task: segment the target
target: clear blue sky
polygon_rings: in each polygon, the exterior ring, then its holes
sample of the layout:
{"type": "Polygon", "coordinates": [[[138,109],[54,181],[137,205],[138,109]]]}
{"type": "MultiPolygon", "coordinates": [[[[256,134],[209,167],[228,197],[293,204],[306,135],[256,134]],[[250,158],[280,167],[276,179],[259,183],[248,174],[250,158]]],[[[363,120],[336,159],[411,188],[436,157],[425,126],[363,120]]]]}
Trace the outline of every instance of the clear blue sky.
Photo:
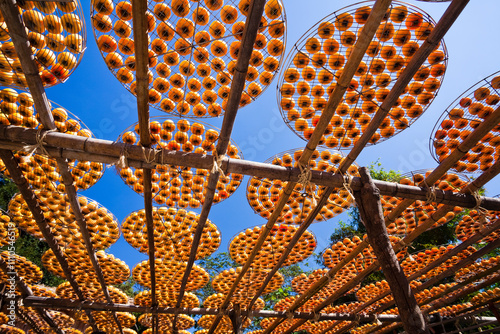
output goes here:
{"type": "MultiPolygon", "coordinates": [[[[444,39],[447,47],[449,56],[448,67],[441,89],[436,99],[426,112],[411,128],[380,144],[366,148],[356,162],[360,165],[368,165],[378,159],[386,170],[391,169],[407,172],[437,166],[429,152],[429,138],[434,125],[444,109],[464,91],[481,79],[499,70],[498,59],[500,38],[494,29],[500,4],[497,0],[470,1],[470,2],[444,39]]],[[[87,29],[87,49],[79,66],[65,84],[47,89],[47,96],[81,118],[99,139],[115,140],[130,125],[137,122],[136,99],[123,87],[107,68],[97,48],[90,22],[90,0],[84,0],[82,4],[86,15],[87,29]]],[[[240,110],[237,116],[232,137],[248,160],[263,161],[277,153],[293,148],[303,147],[305,142],[292,133],[282,120],[277,107],[276,90],[276,79],[258,100],[240,110]]],[[[222,244],[218,251],[227,251],[230,238],[248,227],[265,224],[265,220],[254,213],[247,202],[245,193],[248,176],[232,197],[213,207],[209,217],[219,228],[222,234],[222,244]]],[[[130,212],[143,208],[143,198],[126,185],[116,173],[114,167],[109,167],[99,182],[90,189],[81,193],[99,202],[114,213],[121,223],[130,212]]],[[[287,51],[313,25],[325,16],[355,2],[342,0],[284,0],[287,19],[287,51]]],[[[146,257],[127,244],[122,237],[110,250],[113,254],[126,262],[131,268],[146,257]]],[[[346,219],[345,214],[328,221],[315,224],[310,228],[316,235],[318,242],[317,251],[322,251],[328,244],[328,237],[341,219],[346,219]]],[[[437,21],[450,3],[434,3],[419,1],[407,1],[421,8],[437,21]]],[[[498,180],[493,180],[487,188],[487,195],[492,196],[499,194],[498,180]]],[[[222,118],[202,120],[219,127],[222,122],[222,118]]],[[[150,116],[167,116],[162,112],[151,108],[150,116]]]]}

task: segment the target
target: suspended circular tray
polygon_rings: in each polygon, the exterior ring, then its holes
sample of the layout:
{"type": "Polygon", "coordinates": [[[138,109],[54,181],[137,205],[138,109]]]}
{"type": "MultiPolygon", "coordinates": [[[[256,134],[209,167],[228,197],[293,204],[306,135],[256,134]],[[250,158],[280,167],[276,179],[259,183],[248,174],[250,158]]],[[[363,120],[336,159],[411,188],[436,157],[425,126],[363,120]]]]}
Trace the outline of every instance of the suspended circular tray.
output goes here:
{"type": "MultiPolygon", "coordinates": [[[[207,185],[208,176],[210,171],[205,169],[158,164],[152,171],[153,186],[152,184],[153,199],[157,204],[171,206],[198,208],[203,204],[205,199],[204,190],[207,185]]],[[[152,117],[150,124],[150,128],[152,135],[152,148],[206,154],[213,154],[219,137],[218,130],[207,124],[197,121],[190,121],[186,119],[168,119],[164,117],[152,117]]],[[[243,176],[239,174],[230,173],[220,177],[217,184],[213,202],[219,203],[234,193],[240,184],[243,176]]],[[[137,193],[143,194],[143,170],[127,167],[119,170],[120,177],[137,193]]],[[[139,137],[138,124],[130,126],[117,140],[130,144],[136,144],[139,137]]],[[[241,159],[242,155],[238,147],[234,144],[229,143],[227,153],[230,158],[241,159]]]]}
{"type": "MultiPolygon", "coordinates": [[[[62,250],[64,255],[68,262],[68,266],[73,274],[75,281],[81,284],[89,282],[97,286],[99,285],[99,280],[94,270],[89,256],[84,248],[66,248],[62,250]]],[[[118,285],[124,283],[130,276],[130,270],[126,263],[110,254],[107,254],[103,251],[97,251],[95,255],[101,268],[105,283],[108,285],[118,285]]],[[[52,249],[48,249],[42,256],[42,263],[45,268],[53,274],[63,278],[65,278],[64,272],[61,266],[53,252],[52,249]]]]}
{"type": "MultiPolygon", "coordinates": [[[[233,294],[233,297],[242,296],[248,298],[253,298],[254,294],[258,291],[262,283],[265,279],[270,271],[269,269],[250,268],[243,276],[233,294]]],[[[238,267],[225,270],[212,279],[212,285],[215,291],[219,293],[226,294],[228,293],[235,281],[242,271],[242,267],[238,267]]],[[[284,281],[282,273],[276,272],[269,283],[264,289],[263,294],[267,294],[280,288],[284,281]]]]}
{"type": "MultiPolygon", "coordinates": [[[[206,308],[216,309],[220,309],[226,297],[226,295],[222,293],[216,293],[207,297],[203,302],[203,307],[206,308]]],[[[228,309],[233,309],[236,304],[240,306],[244,310],[248,309],[249,304],[253,298],[253,296],[248,296],[248,297],[239,295],[241,296],[232,296],[228,305],[228,309]]],[[[259,310],[264,308],[265,303],[263,299],[258,297],[252,307],[253,310],[259,310]]]]}
{"type": "MultiPolygon", "coordinates": [[[[166,307],[175,307],[178,299],[179,294],[178,292],[174,292],[162,290],[156,290],[156,299],[159,306],[166,307]]],[[[138,293],[134,298],[134,304],[142,306],[151,307],[152,303],[152,292],[149,290],[143,290],[138,293]]],[[[180,308],[196,308],[200,306],[200,302],[198,298],[194,293],[190,292],[185,292],[182,299],[180,308]]]]}
{"type": "MultiPolygon", "coordinates": [[[[264,218],[268,219],[274,211],[274,207],[282,194],[288,182],[275,179],[252,177],[249,181],[247,187],[247,200],[254,211],[264,218]]],[[[281,223],[294,224],[301,224],[315,206],[316,201],[320,198],[326,187],[309,184],[306,188],[304,185],[297,183],[287,203],[284,207],[281,215],[277,221],[281,223]]],[[[314,221],[322,221],[330,219],[339,214],[352,205],[353,199],[346,189],[340,189],[331,193],[326,204],[315,218],[314,221]]],[[[320,150],[315,150],[309,161],[309,166],[302,167],[317,171],[335,172],[344,157],[340,152],[326,149],[320,150]]],[[[298,167],[298,161],[303,153],[303,149],[292,149],[275,155],[264,162],[286,167],[298,167]]],[[[359,176],[356,165],[354,164],[349,167],[347,173],[351,176],[359,176]]]]}
{"type": "MultiPolygon", "coordinates": [[[[297,231],[299,227],[283,224],[276,224],[271,229],[270,233],[265,240],[264,243],[252,262],[252,267],[257,268],[266,268],[271,269],[276,265],[287,248],[290,242],[297,231]]],[[[229,249],[229,253],[232,259],[240,265],[245,265],[256,244],[257,240],[264,229],[265,225],[247,229],[234,236],[230,242],[229,249]]],[[[288,266],[302,261],[311,255],[314,251],[316,247],[316,240],[312,232],[306,230],[301,236],[282,266],[288,266]]]]}
{"type": "MultiPolygon", "coordinates": [[[[51,192],[43,190],[34,190],[38,202],[50,229],[53,235],[58,239],[60,246],[72,248],[79,248],[84,249],[85,247],[79,227],[66,195],[56,192],[51,192]]],[[[78,201],[80,205],[90,237],[92,244],[95,249],[105,249],[109,247],[117,241],[120,235],[119,224],[115,216],[104,207],[95,201],[81,195],[77,195],[78,201]]],[[[37,224],[23,197],[19,193],[10,200],[8,208],[13,221],[21,228],[38,239],[43,239],[43,235],[39,229],[37,224]]]]}
{"type": "MultiPolygon", "coordinates": [[[[285,123],[300,137],[305,140],[309,139],[331,94],[334,90],[355,43],[367,20],[374,2],[368,1],[346,7],[329,15],[312,27],[293,47],[285,62],[284,68],[280,75],[277,93],[279,107],[285,123]]],[[[330,148],[343,149],[351,148],[363,133],[374,115],[385,99],[408,62],[430,34],[435,24],[428,14],[414,6],[393,1],[364,56],[320,143],[330,148]]],[[[384,141],[410,126],[428,107],[438,92],[446,69],[447,51],[441,42],[422,65],[369,142],[375,144],[384,141]]]]}
{"type": "MultiPolygon", "coordinates": [[[[38,67],[41,80],[44,87],[49,87],[66,81],[76,68],[81,60],[86,47],[86,41],[85,20],[80,2],[75,0],[70,2],[42,1],[21,1],[17,3],[27,34],[29,44],[32,50],[34,61],[38,67]]],[[[3,16],[0,16],[0,85],[24,88],[28,87],[25,75],[3,16]]]]}
{"type": "MultiPolygon", "coordinates": [[[[153,216],[155,247],[155,258],[165,258],[180,261],[188,261],[195,232],[198,225],[199,218],[199,214],[184,209],[180,209],[164,207],[153,207],[153,216]]],[[[148,242],[145,211],[142,209],[133,212],[125,218],[122,224],[122,230],[125,240],[133,247],[148,255],[148,242]]],[[[202,233],[196,257],[196,259],[200,259],[210,255],[217,250],[220,244],[220,233],[216,225],[209,220],[207,220],[202,233]]]]}
{"type": "MultiPolygon", "coordinates": [[[[387,230],[389,234],[403,236],[409,234],[414,231],[417,226],[422,223],[434,214],[443,204],[436,204],[435,198],[429,194],[427,200],[416,200],[412,205],[408,207],[392,222],[387,225],[387,230]]],[[[446,173],[439,178],[433,185],[425,185],[423,182],[433,170],[422,169],[402,174],[392,181],[404,185],[426,187],[432,192],[439,191],[446,191],[459,192],[466,187],[470,180],[464,175],[460,173],[446,173]]],[[[386,218],[403,200],[400,198],[386,195],[381,197],[381,201],[386,218]]],[[[430,228],[435,228],[444,224],[453,219],[457,213],[462,211],[460,207],[456,207],[433,224],[430,228]]]]}
{"type": "MultiPolygon", "coordinates": [[[[64,192],[65,188],[62,177],[59,173],[56,160],[43,155],[29,153],[37,147],[43,151],[44,135],[41,131],[37,136],[38,144],[24,149],[28,151],[17,151],[14,155],[25,177],[31,186],[36,189],[46,189],[52,191],[64,192]]],[[[40,116],[34,108],[34,103],[30,93],[5,88],[0,91],[0,124],[22,126],[28,128],[41,130],[43,127],[40,122],[40,116]]],[[[101,163],[85,161],[80,161],[73,159],[67,159],[76,189],[81,190],[88,189],[98,181],[104,173],[105,165],[101,163]]],[[[85,137],[94,137],[89,129],[74,115],[54,102],[50,101],[52,115],[57,128],[57,132],[85,137]]],[[[6,177],[10,177],[2,161],[0,161],[0,170],[6,177]]],[[[44,2],[49,4],[54,2],[44,2]]]]}
{"type": "MultiPolygon", "coordinates": [[[[159,325],[161,332],[167,332],[172,331],[173,328],[172,323],[174,319],[175,315],[173,314],[159,314],[158,319],[159,325]]],[[[176,327],[180,330],[185,330],[194,326],[195,322],[193,318],[185,314],[179,314],[176,321],[176,327]]],[[[139,316],[138,321],[142,326],[147,327],[152,327],[152,314],[146,313],[139,316]]]]}
{"type": "MultiPolygon", "coordinates": [[[[171,114],[199,117],[216,117],[224,113],[241,45],[246,18],[250,7],[250,0],[243,0],[238,3],[219,0],[196,1],[184,0],[170,0],[163,2],[149,2],[146,14],[148,39],[148,52],[149,102],[151,106],[171,114]]],[[[135,95],[136,88],[136,58],[132,25],[132,6],[130,1],[100,0],[94,2],[91,13],[94,33],[99,49],[108,67],[122,84],[135,95]]],[[[257,37],[251,57],[244,90],[240,103],[240,107],[247,105],[260,95],[271,82],[279,68],[285,45],[285,15],[282,2],[278,0],[267,0],[257,37]]]]}
{"type": "MultiPolygon", "coordinates": [[[[84,285],[80,285],[81,290],[83,295],[87,300],[91,300],[97,302],[101,302],[106,303],[107,301],[102,291],[100,284],[96,285],[91,283],[87,283],[84,285]]],[[[78,300],[78,296],[77,296],[69,282],[65,282],[58,285],[56,289],[56,293],[60,298],[78,300]]],[[[128,296],[123,292],[119,289],[113,286],[107,286],[108,291],[110,296],[113,303],[120,304],[128,304],[128,296]]]]}
{"type": "MultiPolygon", "coordinates": [[[[430,140],[430,146],[431,154],[437,162],[441,162],[447,157],[482,123],[488,121],[488,117],[497,109],[500,104],[500,72],[496,72],[473,85],[453,102],[443,113],[435,125],[430,140]]],[[[498,159],[500,152],[500,125],[498,125],[487,134],[468,152],[455,164],[452,168],[459,172],[479,172],[484,171],[492,166],[498,159]]]]}
{"type": "MultiPolygon", "coordinates": [[[[40,268],[35,264],[26,258],[17,254],[13,254],[6,250],[0,253],[1,259],[7,264],[14,267],[14,272],[28,284],[33,284],[38,282],[43,278],[43,274],[40,268]]],[[[0,272],[0,282],[7,283],[7,279],[11,277],[11,275],[6,275],[2,269],[0,272]]]]}
{"type": "Polygon", "coordinates": [[[0,247],[2,247],[14,242],[18,239],[19,235],[19,231],[18,229],[11,220],[10,216],[1,212],[0,213],[0,247]]]}
{"type": "MultiPolygon", "coordinates": [[[[179,292],[182,280],[187,266],[187,262],[179,262],[171,260],[165,260],[155,259],[155,274],[156,284],[158,289],[173,292],[179,292]]],[[[201,267],[195,264],[192,268],[185,289],[187,291],[192,291],[201,288],[207,284],[209,280],[209,274],[201,267]]],[[[151,288],[151,272],[149,262],[149,260],[145,260],[134,267],[132,275],[134,279],[137,283],[146,287],[151,288]]]]}

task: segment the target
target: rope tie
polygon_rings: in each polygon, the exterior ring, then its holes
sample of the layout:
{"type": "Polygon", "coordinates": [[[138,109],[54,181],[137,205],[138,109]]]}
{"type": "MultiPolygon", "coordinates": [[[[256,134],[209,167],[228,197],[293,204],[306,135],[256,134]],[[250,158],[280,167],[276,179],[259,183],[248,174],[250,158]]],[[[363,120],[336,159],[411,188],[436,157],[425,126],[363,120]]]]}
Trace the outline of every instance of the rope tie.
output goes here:
{"type": "Polygon", "coordinates": [[[429,187],[429,185],[424,180],[424,184],[427,191],[426,196],[426,200],[425,204],[429,204],[437,202],[437,198],[435,190],[435,186],[429,187]]]}
{"type": "Polygon", "coordinates": [[[399,245],[403,248],[408,248],[411,244],[411,242],[407,243],[404,239],[402,239],[398,242],[398,246],[399,245]]]}
{"type": "Polygon", "coordinates": [[[481,208],[482,200],[482,199],[478,191],[474,191],[473,195],[476,201],[476,206],[472,209],[475,210],[476,210],[480,217],[479,216],[479,220],[481,224],[481,226],[483,226],[487,224],[486,217],[487,210],[482,207],[481,208]]]}
{"type": "Polygon", "coordinates": [[[224,157],[224,155],[220,156],[218,155],[217,150],[214,150],[214,157],[213,166],[211,172],[213,174],[218,173],[224,177],[225,177],[225,175],[222,169],[222,161],[224,157]]]}
{"type": "Polygon", "coordinates": [[[154,162],[156,156],[157,150],[153,148],[149,149],[148,154],[146,154],[147,149],[143,146],[141,146],[143,154],[144,159],[147,164],[152,164],[150,163],[154,162]]]}
{"type": "Polygon", "coordinates": [[[330,284],[334,278],[335,275],[329,275],[331,274],[327,275],[328,281],[330,284]]]}
{"type": "Polygon", "coordinates": [[[286,311],[285,313],[286,317],[288,320],[292,320],[293,318],[293,313],[290,311],[286,311]]]}
{"type": "Polygon", "coordinates": [[[300,163],[299,162],[298,166],[300,170],[300,174],[297,182],[303,185],[304,187],[304,194],[310,193],[312,202],[313,206],[317,206],[317,200],[315,192],[315,188],[316,186],[311,182],[310,181],[312,177],[312,173],[308,166],[300,163]]]}
{"type": "Polygon", "coordinates": [[[43,155],[49,156],[48,152],[47,151],[44,146],[45,145],[44,141],[47,134],[52,132],[56,132],[59,130],[55,129],[51,129],[44,131],[43,127],[39,127],[37,131],[36,138],[36,144],[32,145],[26,145],[22,147],[22,151],[25,151],[28,155],[28,157],[32,156],[36,151],[38,149],[42,150],[41,151],[43,155]]]}
{"type": "Polygon", "coordinates": [[[114,165],[120,170],[128,167],[128,152],[126,146],[124,145],[121,150],[120,155],[117,161],[111,164],[112,165],[114,165]]]}
{"type": "Polygon", "coordinates": [[[316,322],[318,322],[320,318],[320,314],[315,312],[313,312],[313,320],[316,322]]]}
{"type": "Polygon", "coordinates": [[[361,318],[359,314],[356,314],[354,319],[354,323],[357,325],[359,325],[360,321],[361,318]]]}
{"type": "Polygon", "coordinates": [[[379,326],[382,325],[382,322],[378,319],[378,315],[376,314],[374,314],[374,321],[378,327],[379,326]]]}
{"type": "Polygon", "coordinates": [[[342,188],[346,190],[348,193],[350,201],[352,201],[354,204],[355,202],[355,198],[353,195],[353,191],[351,187],[352,179],[351,175],[347,174],[343,174],[340,172],[343,178],[343,183],[342,188]]]}

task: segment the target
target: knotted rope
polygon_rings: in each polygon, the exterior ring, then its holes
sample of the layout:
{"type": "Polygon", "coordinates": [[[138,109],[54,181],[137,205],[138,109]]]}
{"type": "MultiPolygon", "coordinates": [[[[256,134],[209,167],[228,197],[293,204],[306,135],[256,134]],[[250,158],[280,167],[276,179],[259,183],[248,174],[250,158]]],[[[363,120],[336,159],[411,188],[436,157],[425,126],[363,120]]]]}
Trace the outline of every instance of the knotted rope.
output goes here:
{"type": "Polygon", "coordinates": [[[38,149],[40,149],[43,154],[47,156],[49,156],[49,154],[44,146],[45,145],[44,141],[47,134],[52,132],[56,132],[59,130],[55,129],[44,130],[43,127],[39,127],[37,131],[36,138],[36,144],[32,145],[27,145],[22,147],[22,151],[25,151],[28,155],[28,157],[32,156],[36,151],[38,149]]]}

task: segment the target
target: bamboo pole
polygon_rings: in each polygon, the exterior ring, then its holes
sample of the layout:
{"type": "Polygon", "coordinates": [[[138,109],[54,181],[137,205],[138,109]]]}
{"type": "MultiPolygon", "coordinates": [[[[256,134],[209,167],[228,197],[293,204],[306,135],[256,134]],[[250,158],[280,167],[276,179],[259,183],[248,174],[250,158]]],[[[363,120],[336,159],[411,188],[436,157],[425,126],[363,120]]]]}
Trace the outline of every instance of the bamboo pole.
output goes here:
{"type": "MultiPolygon", "coordinates": [[[[423,312],[427,313],[426,314],[446,305],[451,303],[472,293],[486,288],[495,283],[500,281],[500,274],[497,273],[500,268],[500,264],[488,270],[483,272],[476,275],[465,281],[464,280],[465,284],[460,283],[447,290],[446,293],[450,294],[449,293],[456,290],[461,287],[470,283],[487,275],[495,273],[496,274],[484,281],[476,285],[464,288],[457,293],[439,299],[423,312]]],[[[391,329],[401,326],[401,323],[396,322],[390,325],[391,329]]],[[[421,303],[427,302],[426,300],[421,303]]]]}
{"type": "MultiPolygon", "coordinates": [[[[327,274],[320,279],[310,288],[298,298],[298,299],[288,310],[294,310],[304,303],[308,299],[328,283],[328,277],[333,277],[333,275],[358,254],[368,245],[368,241],[364,240],[333,268],[331,268],[327,274]]],[[[448,212],[454,208],[451,206],[444,205],[434,213],[417,227],[413,232],[408,235],[399,243],[393,247],[395,252],[399,251],[414,240],[421,234],[433,225],[448,212]]],[[[361,282],[367,275],[378,268],[378,261],[375,262],[369,266],[341,288],[336,291],[328,298],[315,308],[315,312],[319,312],[325,307],[332,303],[350,289],[361,282]]],[[[476,179],[474,183],[469,183],[465,188],[461,190],[461,193],[472,193],[476,191],[494,177],[496,173],[491,173],[487,170],[476,179]]],[[[287,330],[287,333],[297,328],[305,322],[301,320],[287,330]]],[[[498,166],[500,162],[496,162],[490,169],[498,170],[498,166]]]]}
{"type": "MultiPolygon", "coordinates": [[[[34,296],[30,288],[18,274],[14,271],[9,269],[6,262],[0,256],[0,268],[9,278],[11,277],[15,279],[16,285],[20,290],[23,296],[34,296]]],[[[35,308],[36,311],[48,325],[51,328],[58,334],[64,334],[57,326],[54,321],[52,317],[46,312],[46,309],[40,308],[35,308]]]]}
{"type": "Polygon", "coordinates": [[[53,118],[49,108],[43,109],[45,106],[49,106],[49,102],[46,95],[40,75],[38,66],[35,62],[30,45],[28,41],[27,30],[24,25],[22,17],[15,0],[5,0],[0,2],[0,10],[2,13],[17,54],[31,94],[38,111],[38,105],[40,108],[40,118],[43,124],[53,124],[53,118]]]}
{"type": "MultiPolygon", "coordinates": [[[[312,134],[298,162],[299,165],[306,166],[310,158],[320,141],[334,114],[336,109],[342,100],[343,96],[353,77],[385,13],[391,2],[390,0],[378,0],[374,5],[365,25],[338,80],[334,90],[330,96],[328,101],[312,134]]],[[[269,219],[258,239],[238,278],[242,277],[248,269],[280,215],[290,196],[297,182],[288,182],[283,192],[275,206],[269,219]]],[[[301,235],[312,222],[312,219],[326,202],[334,188],[328,187],[325,193],[320,200],[321,206],[317,205],[304,224],[295,234],[293,238],[296,243],[301,235]],[[312,213],[316,213],[313,217],[312,213]]],[[[265,287],[270,281],[272,276],[279,268],[280,263],[283,263],[291,250],[290,247],[281,257],[277,265],[275,265],[267,276],[259,291],[263,291],[265,287]]],[[[265,330],[265,334],[269,333],[278,326],[280,320],[276,320],[270,327],[265,330]]],[[[228,295],[227,301],[235,289],[236,282],[228,295]]],[[[255,302],[257,298],[254,297],[251,303],[255,302]]]]}
{"type": "MultiPolygon", "coordinates": [[[[150,119],[149,114],[149,87],[148,64],[148,34],[147,29],[148,25],[146,16],[148,5],[147,0],[132,0],[132,7],[133,29],[136,61],[136,89],[138,118],[139,122],[140,145],[143,150],[151,147],[150,119]]],[[[152,333],[158,333],[158,318],[155,309],[157,306],[157,294],[155,262],[155,250],[154,233],[152,191],[152,170],[144,167],[143,174],[144,203],[146,219],[146,225],[148,240],[148,253],[150,269],[152,305],[153,316],[152,321],[152,333]]]]}
{"type": "MultiPolygon", "coordinates": [[[[458,263],[439,274],[424,282],[424,283],[413,289],[414,293],[419,292],[428,288],[442,280],[447,277],[455,274],[459,270],[473,263],[478,259],[494,250],[500,246],[500,239],[498,239],[491,243],[490,243],[474,253],[458,262],[458,263]]],[[[390,301],[385,304],[380,306],[374,312],[379,312],[393,305],[395,301],[390,301]]],[[[464,285],[462,282],[453,287],[455,289],[459,287],[464,285]]],[[[436,295],[432,298],[437,298],[444,294],[444,292],[440,295],[436,295]]],[[[425,304],[428,304],[433,299],[428,299],[430,300],[426,300],[425,304]]]]}
{"type": "Polygon", "coordinates": [[[372,181],[369,171],[366,167],[361,167],[359,171],[363,184],[362,190],[354,192],[354,193],[361,220],[366,228],[369,241],[390,287],[406,332],[410,334],[418,334],[429,333],[424,318],[408,281],[401,267],[391,244],[384,221],[384,216],[379,192],[372,181]]]}
{"type": "MultiPolygon", "coordinates": [[[[65,310],[71,310],[80,309],[96,311],[111,310],[116,311],[142,313],[151,313],[151,307],[128,304],[107,303],[93,302],[88,300],[84,301],[47,297],[27,296],[23,300],[24,305],[31,307],[41,307],[65,310]]],[[[358,320],[361,322],[372,322],[376,319],[382,322],[387,322],[400,321],[400,317],[396,315],[381,314],[377,316],[373,315],[349,313],[323,313],[315,314],[311,312],[293,312],[294,318],[312,320],[316,318],[321,321],[326,320],[358,320]]],[[[217,315],[221,309],[205,308],[187,308],[165,307],[157,307],[157,314],[177,314],[200,315],[217,315]]],[[[241,315],[249,317],[272,317],[285,318],[289,315],[283,311],[257,310],[241,309],[241,315]]]]}
{"type": "MultiPolygon", "coordinates": [[[[27,314],[26,314],[19,309],[16,309],[15,312],[19,318],[35,332],[39,334],[44,334],[44,332],[39,328],[38,327],[31,317],[27,314]]],[[[60,331],[57,332],[60,333],[60,331]]]]}
{"type": "Polygon", "coordinates": [[[342,162],[339,168],[344,174],[350,165],[354,162],[392,108],[401,94],[410,82],[415,74],[430,54],[439,44],[449,29],[461,13],[470,0],[454,0],[447,9],[428,37],[412,57],[401,74],[398,78],[390,92],[377,111],[366,129],[346,158],[342,162]]]}
{"type": "MultiPolygon", "coordinates": [[[[416,279],[447,261],[469,247],[478,242],[483,238],[500,228],[500,218],[493,223],[487,226],[474,235],[455,247],[432,262],[425,267],[409,276],[407,280],[412,281],[416,279]]],[[[375,297],[359,306],[352,311],[356,313],[360,312],[369,306],[387,296],[391,294],[390,289],[382,292],[375,297]]],[[[355,326],[353,324],[348,324],[335,333],[341,333],[355,326]]],[[[336,324],[334,323],[319,334],[324,334],[330,331],[336,324]]]]}
{"type": "MultiPolygon", "coordinates": [[[[164,164],[180,165],[194,168],[211,169],[213,162],[213,156],[165,150],[155,152],[153,149],[143,149],[139,146],[54,132],[47,132],[44,136],[45,149],[51,157],[57,157],[113,164],[120,158],[120,154],[126,151],[128,156],[128,165],[137,168],[154,168],[163,161],[164,164]],[[144,156],[155,156],[155,162],[147,163],[144,156]]],[[[300,175],[300,168],[285,167],[251,161],[235,159],[224,157],[222,165],[222,169],[226,174],[233,173],[279,180],[297,182],[300,175]]],[[[36,145],[37,130],[14,126],[0,125],[0,148],[12,150],[21,150],[27,145],[36,145]]],[[[412,186],[383,181],[374,180],[375,185],[379,188],[382,195],[407,198],[415,200],[427,200],[429,196],[429,189],[425,187],[412,186]]],[[[467,208],[474,208],[477,204],[476,197],[466,194],[459,194],[437,189],[432,191],[436,197],[435,203],[452,205],[467,208]]],[[[336,174],[312,170],[311,175],[311,183],[321,186],[342,187],[344,180],[340,174],[336,174]]],[[[482,207],[487,210],[500,211],[500,198],[480,197],[482,207]]],[[[351,187],[354,191],[360,189],[360,177],[352,177],[351,187]]],[[[43,150],[39,149],[35,153],[44,155],[43,150]]]]}
{"type": "MultiPolygon", "coordinates": [[[[9,29],[10,36],[18,54],[23,70],[26,74],[27,83],[33,98],[36,110],[45,129],[54,130],[56,129],[51,111],[50,104],[46,97],[42,82],[39,76],[38,68],[34,60],[31,48],[27,42],[27,36],[24,24],[18,11],[16,4],[10,1],[5,1],[0,5],[9,29]]],[[[85,244],[89,256],[104,293],[108,301],[111,300],[104,281],[103,275],[96,257],[90,240],[90,236],[77,198],[72,176],[66,159],[62,158],[55,158],[58,165],[69,200],[85,244]]],[[[113,314],[119,329],[122,334],[121,326],[115,314],[113,314]]]]}
{"type": "MultiPolygon", "coordinates": [[[[396,82],[391,91],[381,106],[358,142],[338,168],[340,173],[345,173],[348,168],[359,154],[394,104],[401,93],[410,81],[414,74],[446,33],[468,2],[467,0],[455,0],[448,8],[439,22],[434,28],[431,34],[412,58],[407,66],[396,82]]],[[[279,325],[281,320],[276,320],[264,333],[268,334],[279,325]]],[[[300,306],[306,300],[301,296],[292,306],[292,310],[300,306]]],[[[316,284],[313,286],[316,290],[320,285],[326,285],[326,279],[320,284],[316,284]]],[[[406,200],[406,208],[414,201],[406,200]]],[[[363,247],[357,247],[356,250],[361,251],[363,247]]],[[[374,13],[374,9],[372,9],[370,16],[374,13]]],[[[297,329],[298,326],[291,326],[297,329]]]]}
{"type": "MultiPolygon", "coordinates": [[[[66,279],[67,279],[80,300],[84,300],[85,299],[78,284],[75,279],[66,259],[59,245],[52,234],[36,196],[32,190],[15,160],[15,158],[11,151],[0,149],[0,156],[11,177],[16,184],[27,205],[30,210],[37,225],[45,240],[53,252],[63,271],[66,279]]],[[[90,313],[87,313],[93,330],[97,330],[97,328],[90,313]]]]}
{"type": "MultiPolygon", "coordinates": [[[[216,152],[208,179],[205,198],[199,218],[197,227],[193,238],[193,242],[186,269],[181,284],[181,289],[177,301],[177,307],[180,306],[184,294],[184,290],[194,262],[203,230],[207,220],[212,205],[217,183],[220,177],[222,160],[226,154],[230,136],[233,128],[246,80],[250,60],[261,20],[264,10],[266,0],[255,0],[250,2],[250,5],[243,33],[241,46],[236,64],[235,71],[232,81],[223,121],[216,148],[216,152]]],[[[223,317],[217,316],[209,329],[208,334],[212,334],[223,317]]],[[[230,293],[227,298],[222,303],[221,308],[225,309],[229,303],[230,293]]],[[[237,283],[232,284],[235,287],[237,283]]]]}

